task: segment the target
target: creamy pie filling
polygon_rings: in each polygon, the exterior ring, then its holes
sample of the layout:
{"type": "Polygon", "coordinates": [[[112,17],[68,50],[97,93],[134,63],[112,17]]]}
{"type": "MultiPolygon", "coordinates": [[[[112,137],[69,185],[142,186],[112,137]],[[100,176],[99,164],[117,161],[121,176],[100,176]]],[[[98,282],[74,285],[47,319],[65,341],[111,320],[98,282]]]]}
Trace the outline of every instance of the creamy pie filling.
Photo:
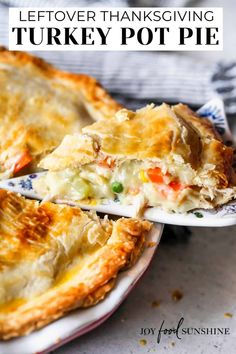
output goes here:
{"type": "Polygon", "coordinates": [[[194,185],[194,180],[196,176],[194,171],[190,166],[185,164],[184,174],[183,171],[183,165],[176,163],[169,166],[161,165],[151,161],[140,161],[134,160],[115,162],[109,157],[102,160],[82,166],[81,168],[73,169],[68,168],[62,171],[49,171],[39,179],[34,182],[34,187],[38,193],[41,193],[45,199],[50,200],[60,199],[83,203],[106,203],[109,199],[124,204],[138,204],[139,211],[146,206],[161,206],[165,209],[171,211],[177,210],[184,212],[198,207],[200,186],[194,185]]]}

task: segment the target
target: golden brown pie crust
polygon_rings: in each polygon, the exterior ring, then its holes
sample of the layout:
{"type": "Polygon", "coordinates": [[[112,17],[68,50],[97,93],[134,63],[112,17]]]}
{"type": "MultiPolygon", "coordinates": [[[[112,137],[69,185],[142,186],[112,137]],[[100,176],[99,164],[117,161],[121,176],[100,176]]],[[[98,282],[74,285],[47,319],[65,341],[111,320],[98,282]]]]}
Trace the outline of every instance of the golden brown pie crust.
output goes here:
{"type": "MultiPolygon", "coordinates": [[[[114,285],[118,272],[134,264],[139,257],[144,247],[146,233],[151,229],[151,224],[146,221],[122,218],[113,222],[96,219],[93,225],[97,228],[94,232],[101,230],[101,222],[109,236],[103,244],[90,245],[82,243],[81,238],[79,240],[75,237],[76,231],[82,225],[84,230],[92,219],[91,215],[80,210],[66,205],[58,205],[48,202],[41,204],[35,201],[27,200],[16,194],[0,190],[0,221],[1,225],[0,276],[5,272],[10,280],[12,274],[17,274],[15,279],[19,282],[23,282],[35,266],[39,265],[39,273],[42,266],[40,262],[41,257],[52,251],[57,255],[60,249],[57,240],[64,233],[66,237],[75,238],[75,242],[79,242],[76,249],[60,254],[62,261],[55,268],[59,272],[61,267],[68,263],[68,267],[62,269],[61,273],[54,274],[51,285],[39,295],[30,295],[22,300],[17,298],[17,294],[14,293],[14,301],[3,301],[0,306],[0,339],[6,339],[27,334],[57,319],[72,309],[91,306],[102,300],[114,285]],[[72,223],[74,224],[73,232],[68,234],[72,223]]],[[[32,275],[28,285],[34,279],[32,275]]],[[[12,286],[5,282],[6,286],[12,286]]]]}
{"type": "MultiPolygon", "coordinates": [[[[14,162],[14,158],[26,151],[32,156],[31,170],[35,169],[40,158],[53,149],[60,143],[65,134],[72,134],[81,131],[81,128],[95,120],[111,118],[121,106],[115,101],[95,79],[87,75],[64,72],[47,63],[43,60],[23,52],[11,51],[1,47],[0,52],[0,138],[0,173],[10,169],[14,162]]],[[[11,170],[10,175],[15,173],[11,170]]]]}
{"type": "Polygon", "coordinates": [[[96,160],[97,156],[103,154],[119,160],[125,159],[157,161],[164,160],[167,156],[174,155],[180,156],[184,169],[184,164],[190,164],[193,170],[197,172],[205,169],[205,166],[214,165],[214,169],[210,173],[216,188],[225,188],[229,186],[234,173],[232,167],[233,153],[233,149],[225,145],[221,140],[210,121],[201,118],[187,106],[181,104],[171,107],[163,103],[160,107],[149,106],[134,112],[123,109],[105,124],[101,120],[82,129],[84,136],[76,135],[66,138],[57,149],[40,162],[40,167],[51,170],[61,170],[68,167],[74,168],[96,160]],[[68,142],[73,139],[73,147],[69,148],[68,142]],[[86,144],[81,142],[86,140],[86,144]]]}

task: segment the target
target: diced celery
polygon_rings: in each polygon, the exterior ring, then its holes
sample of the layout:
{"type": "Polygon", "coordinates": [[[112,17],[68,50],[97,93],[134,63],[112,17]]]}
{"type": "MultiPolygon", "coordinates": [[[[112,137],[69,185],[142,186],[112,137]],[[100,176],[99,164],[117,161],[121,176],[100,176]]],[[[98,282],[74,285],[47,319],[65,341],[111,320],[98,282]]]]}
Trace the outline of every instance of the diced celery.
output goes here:
{"type": "Polygon", "coordinates": [[[78,199],[82,199],[87,198],[90,196],[91,192],[91,188],[88,182],[87,182],[79,177],[75,177],[72,182],[72,189],[73,187],[76,191],[77,196],[78,194],[78,199]]]}

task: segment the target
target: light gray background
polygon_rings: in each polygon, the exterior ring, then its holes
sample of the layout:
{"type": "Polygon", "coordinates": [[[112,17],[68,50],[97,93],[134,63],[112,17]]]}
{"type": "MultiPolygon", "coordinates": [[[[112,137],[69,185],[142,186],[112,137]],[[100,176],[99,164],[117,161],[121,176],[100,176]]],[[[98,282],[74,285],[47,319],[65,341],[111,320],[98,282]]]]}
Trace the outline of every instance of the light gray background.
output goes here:
{"type": "MultiPolygon", "coordinates": [[[[216,353],[236,354],[236,227],[221,228],[192,228],[193,233],[188,242],[171,245],[161,243],[153,262],[147,272],[125,302],[113,316],[98,328],[55,351],[54,354],[99,354],[157,353],[194,354],[207,353],[211,354],[216,353]],[[179,340],[172,336],[162,336],[161,343],[156,344],[156,336],[139,336],[141,327],[154,327],[159,328],[164,319],[166,328],[176,326],[182,315],[184,318],[184,327],[230,327],[230,335],[210,336],[196,335],[186,336],[179,340]],[[171,298],[171,292],[177,288],[183,291],[184,297],[178,302],[173,302],[171,298]],[[159,308],[154,308],[150,305],[156,300],[161,300],[159,308]],[[148,343],[144,346],[139,344],[139,339],[146,339],[148,343]],[[223,316],[227,312],[233,313],[233,318],[227,318],[223,316]]],[[[207,52],[188,52],[183,54],[214,63],[221,59],[236,59],[236,0],[214,1],[197,1],[197,6],[224,6],[224,51],[211,53],[207,52]]],[[[231,125],[234,125],[233,118],[231,118],[231,125]]]]}

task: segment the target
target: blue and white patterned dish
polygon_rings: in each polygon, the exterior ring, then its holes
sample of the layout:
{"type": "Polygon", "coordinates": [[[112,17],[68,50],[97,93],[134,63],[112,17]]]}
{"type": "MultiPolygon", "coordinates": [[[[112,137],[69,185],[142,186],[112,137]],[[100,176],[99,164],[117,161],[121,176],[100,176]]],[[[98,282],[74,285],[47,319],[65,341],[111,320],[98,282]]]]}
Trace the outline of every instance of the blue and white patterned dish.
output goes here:
{"type": "Polygon", "coordinates": [[[197,112],[201,117],[209,119],[213,124],[214,124],[215,128],[222,138],[225,143],[229,146],[233,145],[233,136],[230,130],[224,109],[224,104],[222,100],[218,98],[215,98],[207,103],[198,110],[197,112]]]}
{"type": "MultiPolygon", "coordinates": [[[[186,214],[172,213],[168,213],[158,208],[148,208],[144,214],[144,218],[148,219],[155,222],[177,225],[194,226],[198,226],[221,227],[236,224],[236,200],[235,200],[219,208],[211,210],[195,210],[186,214]]],[[[228,123],[225,114],[223,101],[218,98],[215,98],[207,103],[198,110],[198,114],[203,117],[207,118],[212,121],[218,132],[222,137],[224,141],[227,145],[234,145],[232,133],[230,131],[228,123]]],[[[7,189],[21,194],[31,198],[42,199],[34,190],[32,186],[32,180],[40,177],[45,172],[41,172],[0,182],[0,188],[7,189]]],[[[109,202],[109,204],[100,204],[95,206],[87,205],[80,203],[76,203],[76,205],[86,210],[91,209],[104,213],[130,217],[134,216],[135,212],[135,207],[131,205],[121,205],[116,202],[109,202]]]]}

